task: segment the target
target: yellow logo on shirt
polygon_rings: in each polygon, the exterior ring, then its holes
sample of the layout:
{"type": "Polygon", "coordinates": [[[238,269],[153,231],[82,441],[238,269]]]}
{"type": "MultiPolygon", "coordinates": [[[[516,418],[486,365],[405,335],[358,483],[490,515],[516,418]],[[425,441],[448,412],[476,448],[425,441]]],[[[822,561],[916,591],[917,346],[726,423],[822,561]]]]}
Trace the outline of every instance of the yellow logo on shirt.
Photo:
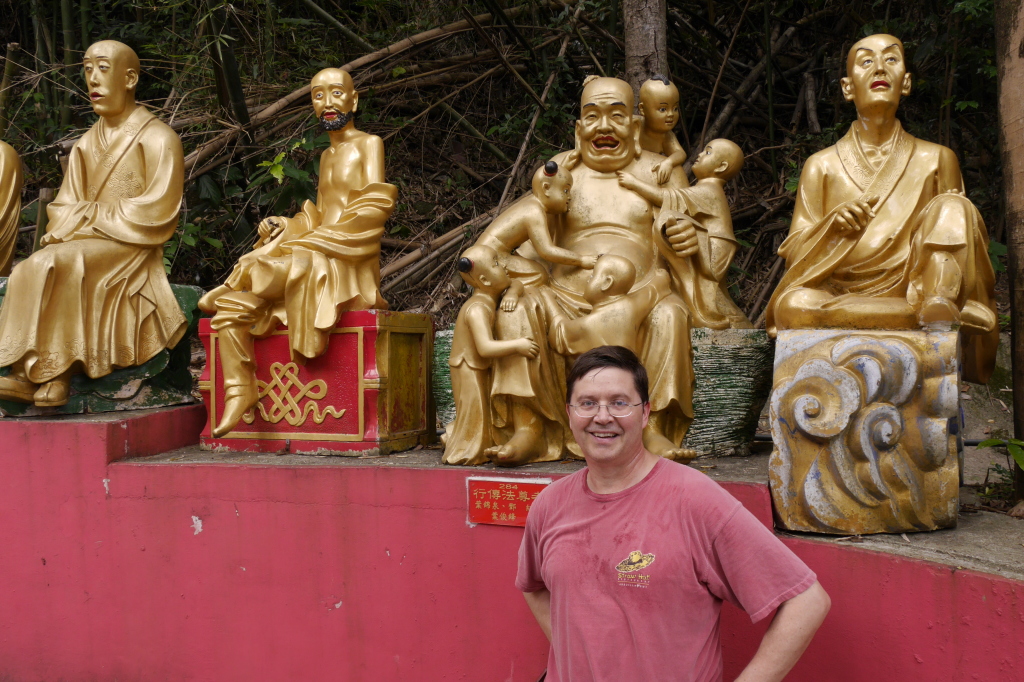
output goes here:
{"type": "Polygon", "coordinates": [[[644,554],[640,551],[635,550],[630,553],[627,558],[619,563],[615,568],[620,573],[632,573],[643,569],[649,566],[655,561],[655,554],[644,554]]]}

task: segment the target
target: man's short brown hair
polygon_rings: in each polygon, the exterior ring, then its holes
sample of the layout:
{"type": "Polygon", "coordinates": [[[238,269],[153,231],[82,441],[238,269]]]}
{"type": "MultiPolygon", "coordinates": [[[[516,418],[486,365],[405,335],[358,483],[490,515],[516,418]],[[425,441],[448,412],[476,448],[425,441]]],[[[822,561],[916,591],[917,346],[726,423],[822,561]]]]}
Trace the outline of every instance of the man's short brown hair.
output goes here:
{"type": "Polygon", "coordinates": [[[634,352],[627,348],[621,346],[605,345],[593,349],[584,353],[578,357],[567,376],[566,397],[567,404],[572,398],[575,382],[595,369],[610,367],[624,370],[632,375],[635,387],[643,403],[649,402],[648,376],[646,370],[634,352]]]}

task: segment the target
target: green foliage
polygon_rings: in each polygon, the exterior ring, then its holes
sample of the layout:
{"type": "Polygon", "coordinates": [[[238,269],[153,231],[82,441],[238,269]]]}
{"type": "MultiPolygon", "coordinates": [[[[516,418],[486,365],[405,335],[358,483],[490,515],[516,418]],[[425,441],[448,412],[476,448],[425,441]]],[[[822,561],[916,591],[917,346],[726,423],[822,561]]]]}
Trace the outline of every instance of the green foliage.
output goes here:
{"type": "Polygon", "coordinates": [[[988,248],[988,252],[993,268],[997,272],[1005,272],[1005,267],[1003,264],[1001,259],[1007,255],[1008,251],[1006,246],[993,240],[990,240],[988,248]]]}
{"type": "Polygon", "coordinates": [[[1024,469],[1024,441],[1012,438],[1006,439],[991,438],[981,441],[977,447],[1004,447],[1020,468],[1024,469]]]}

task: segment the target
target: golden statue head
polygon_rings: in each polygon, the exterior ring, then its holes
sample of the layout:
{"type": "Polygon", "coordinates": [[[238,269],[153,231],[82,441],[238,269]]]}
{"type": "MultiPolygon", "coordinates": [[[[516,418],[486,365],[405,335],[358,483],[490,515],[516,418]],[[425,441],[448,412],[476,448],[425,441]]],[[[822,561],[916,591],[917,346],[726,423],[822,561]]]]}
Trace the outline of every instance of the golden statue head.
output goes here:
{"type": "Polygon", "coordinates": [[[122,43],[111,40],[104,40],[95,43],[86,50],[83,60],[84,75],[93,109],[101,117],[117,117],[129,109],[134,109],[135,91],[138,83],[140,68],[139,58],[133,49],[122,43]]]}
{"type": "Polygon", "coordinates": [[[568,209],[569,197],[573,182],[572,176],[563,166],[561,167],[554,161],[549,160],[537,169],[532,179],[532,190],[534,195],[543,205],[545,212],[552,214],[565,213],[568,209]]]}
{"type": "Polygon", "coordinates": [[[581,100],[580,118],[576,123],[576,145],[583,163],[592,169],[601,172],[612,172],[624,168],[640,154],[639,124],[633,115],[634,103],[633,91],[629,84],[621,79],[591,76],[585,80],[581,100]]]}
{"type": "Polygon", "coordinates": [[[482,245],[473,245],[464,252],[457,263],[457,267],[463,279],[473,287],[490,293],[497,294],[507,289],[511,282],[506,270],[500,263],[497,253],[490,247],[482,245]]]}
{"type": "Polygon", "coordinates": [[[358,93],[355,88],[353,79],[347,71],[339,68],[326,68],[317,73],[311,81],[311,95],[314,111],[323,129],[327,131],[336,131],[344,129],[352,120],[358,106],[358,93]]]}
{"type": "Polygon", "coordinates": [[[614,296],[619,296],[628,293],[635,282],[636,276],[636,268],[630,260],[621,256],[610,254],[604,254],[598,259],[584,291],[584,297],[587,302],[593,305],[614,296]]]}
{"type": "Polygon", "coordinates": [[[860,115],[883,114],[895,115],[900,99],[911,92],[912,78],[907,70],[903,45],[899,38],[886,34],[876,34],[862,39],[852,46],[847,56],[847,76],[840,81],[845,100],[854,102],[860,115]]]}
{"type": "Polygon", "coordinates": [[[640,105],[639,109],[644,118],[644,125],[648,130],[661,133],[671,132],[680,119],[680,111],[679,106],[680,96],[677,88],[665,75],[656,75],[642,84],[639,91],[640,105]]]}
{"type": "Polygon", "coordinates": [[[692,171],[698,180],[710,177],[714,177],[726,181],[735,176],[743,166],[744,160],[744,155],[740,147],[730,140],[722,138],[710,141],[697,157],[692,167],[692,171]]]}

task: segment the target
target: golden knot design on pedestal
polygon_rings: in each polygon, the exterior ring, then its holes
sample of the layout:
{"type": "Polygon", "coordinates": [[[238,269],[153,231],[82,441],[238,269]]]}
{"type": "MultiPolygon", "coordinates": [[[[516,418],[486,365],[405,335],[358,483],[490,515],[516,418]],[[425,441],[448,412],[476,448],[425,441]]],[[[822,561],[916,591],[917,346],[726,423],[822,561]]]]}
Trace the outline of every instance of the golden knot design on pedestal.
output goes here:
{"type": "MultiPolygon", "coordinates": [[[[321,424],[329,415],[339,419],[347,412],[328,405],[321,410],[316,402],[324,398],[327,392],[326,381],[319,379],[304,384],[299,380],[297,364],[293,362],[285,363],[273,363],[269,369],[272,379],[269,383],[258,380],[259,400],[255,407],[259,410],[260,416],[264,421],[275,424],[284,419],[292,426],[302,426],[312,413],[315,424],[321,424]],[[268,397],[272,404],[268,410],[261,401],[268,397]],[[300,402],[307,397],[305,404],[300,407],[300,402]]],[[[248,425],[256,419],[251,409],[242,418],[248,425]]]]}

